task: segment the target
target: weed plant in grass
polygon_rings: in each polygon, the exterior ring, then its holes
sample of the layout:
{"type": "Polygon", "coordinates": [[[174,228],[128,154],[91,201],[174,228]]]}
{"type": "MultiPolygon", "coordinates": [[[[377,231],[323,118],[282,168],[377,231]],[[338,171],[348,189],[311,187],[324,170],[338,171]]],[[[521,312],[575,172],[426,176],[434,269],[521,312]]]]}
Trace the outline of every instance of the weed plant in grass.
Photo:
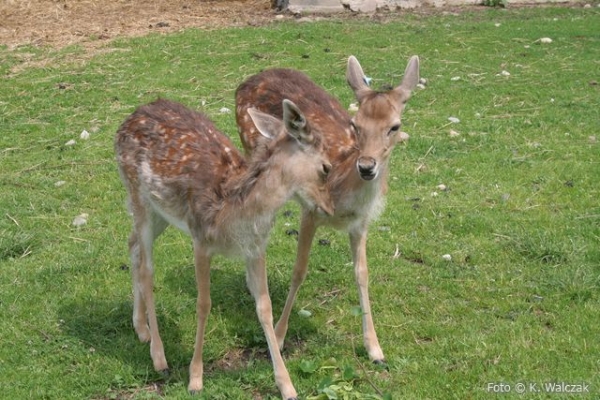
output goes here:
{"type": "MultiPolygon", "coordinates": [[[[327,398],[333,394],[355,398],[488,398],[490,383],[508,383],[514,397],[517,382],[537,384],[526,398],[549,398],[544,382],[587,383],[590,397],[600,396],[598,324],[600,317],[600,212],[599,197],[600,45],[598,9],[544,7],[470,12],[444,15],[403,14],[380,23],[370,19],[330,20],[307,24],[284,22],[265,26],[208,31],[190,30],[171,35],[118,40],[84,63],[69,63],[82,49],[2,48],[0,92],[0,391],[5,398],[187,398],[185,386],[195,333],[195,289],[190,239],[172,230],[160,238],[155,254],[157,311],[172,374],[167,380],[153,372],[147,344],[139,344],[131,326],[132,300],[126,244],[130,225],[114,160],[112,140],[117,127],[138,105],[164,96],[204,111],[238,143],[233,113],[220,113],[223,107],[233,110],[234,90],[245,77],[271,66],[299,68],[347,105],[354,100],[344,78],[346,58],[356,54],[375,87],[398,84],[407,57],[418,53],[427,85],[409,101],[402,128],[412,136],[407,145],[396,148],[391,164],[387,210],[371,228],[368,250],[375,324],[390,366],[387,372],[369,364],[362,348],[357,297],[346,236],[333,230],[319,230],[310,261],[310,272],[292,317],[285,357],[297,389],[306,398],[327,398]],[[12,73],[24,53],[45,63],[12,73]],[[88,214],[85,225],[72,226],[74,217],[88,214]],[[79,139],[83,129],[91,133],[88,140],[79,139]]],[[[206,337],[206,385],[202,399],[264,399],[277,397],[265,344],[239,262],[220,259],[213,270],[213,308],[206,337]]],[[[268,254],[270,288],[276,316],[284,304],[296,243],[289,231],[297,228],[300,210],[292,204],[275,226],[268,254]]]]}

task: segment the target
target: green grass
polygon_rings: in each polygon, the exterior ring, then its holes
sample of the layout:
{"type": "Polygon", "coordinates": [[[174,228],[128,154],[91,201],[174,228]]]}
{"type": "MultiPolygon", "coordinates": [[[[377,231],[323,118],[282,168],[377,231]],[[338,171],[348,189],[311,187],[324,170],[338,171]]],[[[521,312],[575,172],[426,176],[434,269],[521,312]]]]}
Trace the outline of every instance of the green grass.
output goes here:
{"type": "MultiPolygon", "coordinates": [[[[347,383],[347,394],[360,398],[386,393],[393,398],[488,398],[488,383],[508,383],[515,398],[516,383],[538,383],[539,393],[528,392],[524,398],[556,398],[543,390],[543,382],[589,383],[590,397],[600,396],[600,347],[598,340],[600,313],[600,30],[599,8],[484,9],[457,15],[405,14],[382,24],[364,19],[308,23],[284,22],[266,26],[205,31],[191,30],[171,35],[118,40],[107,45],[104,53],[88,58],[81,49],[0,48],[0,166],[0,393],[10,399],[188,398],[186,388],[195,332],[195,294],[191,248],[188,238],[171,229],[156,243],[157,310],[172,374],[166,381],[153,371],[148,346],[138,342],[131,325],[132,300],[126,243],[131,224],[124,206],[125,193],[115,167],[112,140],[117,127],[136,106],[162,95],[204,111],[239,144],[233,114],[220,114],[220,107],[234,108],[234,90],[244,78],[269,66],[300,68],[347,105],[354,100],[344,78],[346,57],[355,54],[376,86],[399,83],[409,55],[419,54],[427,88],[416,92],[405,113],[404,128],[412,138],[394,151],[386,213],[371,227],[368,252],[371,275],[371,295],[378,334],[391,369],[382,372],[366,360],[356,309],[358,303],[346,234],[320,229],[316,238],[329,240],[329,246],[314,245],[309,274],[295,308],[311,311],[311,317],[292,315],[285,360],[301,397],[319,396],[319,388],[338,380],[347,383]],[[70,222],[81,213],[88,213],[88,224],[76,229],[70,222]],[[21,65],[23,58],[46,62],[28,68],[21,65]],[[83,129],[92,133],[88,141],[78,139],[83,129]],[[553,43],[539,43],[541,37],[552,37],[553,43]],[[448,122],[450,116],[460,118],[458,125],[448,122]]],[[[205,349],[206,372],[203,399],[278,398],[264,341],[239,261],[219,259],[213,272],[213,306],[205,349]]],[[[270,286],[276,317],[284,303],[296,240],[284,232],[297,226],[299,209],[289,204],[293,217],[281,216],[273,232],[268,255],[270,286]]]]}

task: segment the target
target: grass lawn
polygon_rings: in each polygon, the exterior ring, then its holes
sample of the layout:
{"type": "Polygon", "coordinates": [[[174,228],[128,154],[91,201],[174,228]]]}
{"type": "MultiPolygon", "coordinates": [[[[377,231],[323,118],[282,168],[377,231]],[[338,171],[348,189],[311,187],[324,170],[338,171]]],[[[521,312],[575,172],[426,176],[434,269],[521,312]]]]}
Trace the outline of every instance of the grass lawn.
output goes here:
{"type": "MultiPolygon", "coordinates": [[[[302,399],[564,398],[549,391],[578,389],[552,383],[579,384],[591,399],[600,395],[600,8],[486,8],[457,14],[405,13],[378,21],[366,18],[330,19],[309,23],[285,21],[261,27],[196,30],[113,41],[91,58],[80,48],[0,47],[0,303],[0,394],[6,399],[104,399],[189,398],[186,388],[195,332],[195,287],[190,239],[171,228],[157,242],[155,254],[157,311],[171,375],[166,379],[153,371],[148,345],[139,343],[131,325],[132,299],[127,240],[131,225],[124,203],[125,195],[114,161],[113,138],[118,126],[138,105],[164,96],[205,112],[239,144],[233,113],[235,88],[244,78],[267,67],[282,66],[303,70],[345,104],[355,101],[344,79],[347,56],[356,55],[375,87],[398,84],[409,56],[419,54],[426,87],[416,91],[405,112],[403,129],[411,135],[410,141],[393,152],[386,212],[371,226],[368,253],[371,276],[371,298],[378,335],[390,366],[387,372],[369,363],[362,345],[358,299],[346,235],[326,228],[318,231],[310,262],[310,271],[293,313],[284,358],[302,399]],[[85,225],[73,226],[75,217],[87,214],[85,225]],[[85,129],[90,139],[79,138],[85,129]]],[[[264,338],[245,284],[242,262],[219,258],[212,274],[213,309],[206,334],[204,399],[278,399],[264,338]]],[[[277,220],[268,253],[270,288],[276,318],[285,300],[296,242],[286,231],[297,228],[300,208],[291,203],[277,220]]]]}

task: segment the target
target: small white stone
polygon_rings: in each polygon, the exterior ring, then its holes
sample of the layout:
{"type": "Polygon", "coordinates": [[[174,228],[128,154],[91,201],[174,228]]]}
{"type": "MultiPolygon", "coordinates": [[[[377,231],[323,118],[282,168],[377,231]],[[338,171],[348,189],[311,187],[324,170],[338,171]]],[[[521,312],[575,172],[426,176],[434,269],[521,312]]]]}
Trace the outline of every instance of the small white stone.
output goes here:
{"type": "Polygon", "coordinates": [[[494,25],[495,27],[499,27],[502,25],[499,23],[495,23],[494,25]]]}
{"type": "Polygon", "coordinates": [[[452,123],[459,123],[460,121],[460,119],[455,117],[449,117],[448,120],[449,121],[452,123]]]}
{"type": "Polygon", "coordinates": [[[540,43],[547,44],[551,43],[554,41],[551,38],[547,37],[542,37],[544,38],[540,38],[539,41],[540,43]]]}
{"type": "Polygon", "coordinates": [[[60,187],[66,184],[66,181],[63,180],[55,182],[55,187],[60,187]]]}
{"type": "Polygon", "coordinates": [[[421,90],[425,89],[425,85],[420,83],[416,85],[417,88],[421,90]]]}
{"type": "Polygon", "coordinates": [[[419,84],[424,85],[424,86],[427,85],[428,82],[426,78],[422,78],[422,76],[419,80],[419,84]]]}
{"type": "Polygon", "coordinates": [[[508,71],[504,70],[500,73],[500,75],[505,76],[509,76],[511,75],[508,71]]]}
{"type": "Polygon", "coordinates": [[[218,111],[222,114],[227,114],[231,113],[231,110],[230,109],[226,107],[223,107],[218,111]]]}
{"type": "Polygon", "coordinates": [[[298,315],[305,318],[308,318],[312,316],[312,313],[310,311],[303,309],[302,309],[298,311],[298,315]]]}
{"type": "Polygon", "coordinates": [[[450,261],[452,260],[452,256],[449,254],[444,254],[443,256],[442,254],[442,259],[444,259],[446,261],[450,261]]]}
{"type": "Polygon", "coordinates": [[[461,79],[461,77],[459,76],[455,76],[449,79],[452,81],[457,81],[461,79]]]}
{"type": "Polygon", "coordinates": [[[85,129],[81,132],[80,137],[80,139],[84,140],[88,140],[90,136],[90,133],[86,130],[85,129]]]}
{"type": "Polygon", "coordinates": [[[441,191],[447,191],[448,189],[446,185],[444,184],[440,184],[436,187],[441,191]]]}
{"type": "Polygon", "coordinates": [[[72,146],[76,144],[76,141],[72,139],[70,140],[64,144],[66,145],[64,146],[72,146]]]}
{"type": "Polygon", "coordinates": [[[72,225],[76,227],[80,227],[86,224],[87,222],[88,215],[87,213],[83,213],[74,218],[72,225]]]}

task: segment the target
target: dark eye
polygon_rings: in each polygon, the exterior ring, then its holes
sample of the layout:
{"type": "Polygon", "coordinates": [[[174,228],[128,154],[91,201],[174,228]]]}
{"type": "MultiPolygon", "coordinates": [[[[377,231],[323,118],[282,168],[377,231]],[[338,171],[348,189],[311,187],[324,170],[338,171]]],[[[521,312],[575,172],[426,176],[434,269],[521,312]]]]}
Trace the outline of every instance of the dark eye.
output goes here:
{"type": "Polygon", "coordinates": [[[400,124],[396,124],[391,127],[388,133],[388,135],[391,135],[397,133],[400,129],[401,125],[400,124]]]}

